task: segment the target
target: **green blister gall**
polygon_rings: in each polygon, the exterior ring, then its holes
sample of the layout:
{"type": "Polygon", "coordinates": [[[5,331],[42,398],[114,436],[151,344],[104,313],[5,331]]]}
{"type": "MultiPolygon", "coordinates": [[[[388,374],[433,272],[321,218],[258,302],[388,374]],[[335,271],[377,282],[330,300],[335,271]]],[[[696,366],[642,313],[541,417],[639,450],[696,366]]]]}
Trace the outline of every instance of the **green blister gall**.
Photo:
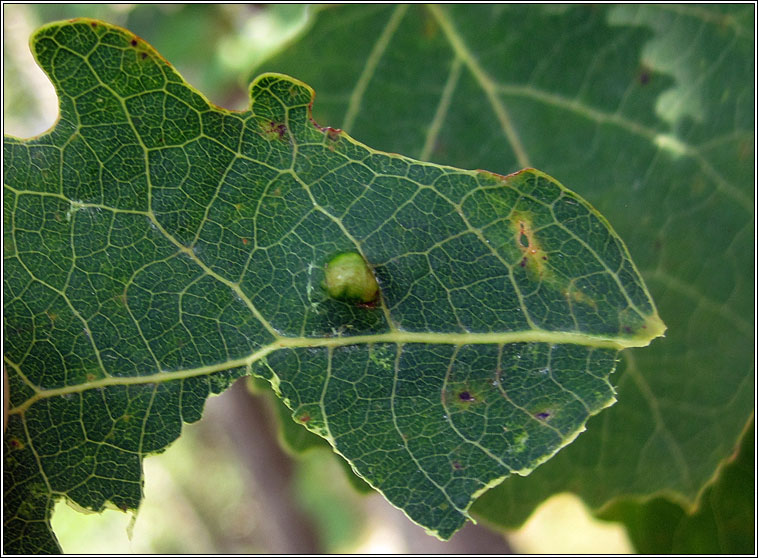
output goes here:
{"type": "Polygon", "coordinates": [[[372,272],[363,257],[355,252],[346,252],[335,255],[327,264],[325,271],[324,287],[330,297],[339,300],[367,303],[373,302],[378,297],[379,286],[372,272]]]}

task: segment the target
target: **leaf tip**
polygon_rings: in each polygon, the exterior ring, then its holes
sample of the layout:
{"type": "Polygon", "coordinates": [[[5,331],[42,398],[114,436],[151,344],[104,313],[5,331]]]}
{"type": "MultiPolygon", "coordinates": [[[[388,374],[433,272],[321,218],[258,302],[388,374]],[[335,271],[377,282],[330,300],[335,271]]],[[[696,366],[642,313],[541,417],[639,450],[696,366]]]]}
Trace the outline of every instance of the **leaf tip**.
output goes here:
{"type": "Polygon", "coordinates": [[[644,325],[643,323],[642,328],[651,341],[659,337],[664,337],[667,330],[667,327],[658,314],[654,313],[646,319],[644,325]]]}

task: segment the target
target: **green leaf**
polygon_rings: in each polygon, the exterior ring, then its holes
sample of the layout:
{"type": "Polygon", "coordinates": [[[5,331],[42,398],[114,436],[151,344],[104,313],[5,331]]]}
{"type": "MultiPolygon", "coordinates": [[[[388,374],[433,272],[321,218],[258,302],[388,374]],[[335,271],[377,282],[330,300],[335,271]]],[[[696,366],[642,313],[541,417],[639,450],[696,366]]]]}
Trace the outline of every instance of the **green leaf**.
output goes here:
{"type": "MultiPolygon", "coordinates": [[[[297,455],[301,455],[309,450],[317,448],[322,449],[332,449],[327,440],[302,427],[301,423],[293,420],[292,412],[281,399],[275,396],[270,389],[270,384],[265,380],[256,376],[250,376],[248,384],[249,389],[254,393],[259,393],[265,391],[274,411],[278,418],[278,435],[280,443],[287,451],[297,455]]],[[[373,488],[353,473],[348,462],[339,458],[339,463],[343,468],[352,487],[360,493],[367,493],[372,492],[373,488]]]]}
{"type": "Polygon", "coordinates": [[[508,176],[429,164],[369,149],[338,130],[316,126],[310,115],[313,89],[281,73],[260,75],[251,86],[251,109],[240,114],[215,107],[190,87],[142,38],[101,22],[83,19],[46,25],[32,38],[32,50],[58,91],[61,116],[52,131],[31,140],[5,139],[5,363],[9,374],[11,406],[5,441],[5,546],[14,553],[58,550],[48,522],[54,499],[64,497],[85,510],[136,509],[142,496],[141,459],[166,448],[180,434],[182,423],[199,420],[205,399],[250,371],[269,380],[300,422],[327,439],[361,477],[427,530],[447,539],[464,523],[474,498],[512,473],[526,474],[575,438],[591,416],[615,401],[609,380],[619,349],[645,346],[665,329],[624,244],[591,205],[541,171],[527,169],[508,176]],[[342,252],[360,253],[381,289],[370,305],[334,299],[323,289],[326,265],[342,252]]]}
{"type": "Polygon", "coordinates": [[[755,546],[755,437],[754,422],[752,420],[735,454],[728,459],[715,481],[707,486],[694,510],[687,510],[665,498],[660,497],[644,503],[625,500],[615,502],[599,515],[604,519],[620,521],[625,524],[637,551],[641,553],[698,554],[725,554],[729,555],[753,553],[755,546]]]}
{"type": "Polygon", "coordinates": [[[644,350],[624,351],[616,378],[620,404],[590,421],[587,433],[527,478],[514,478],[485,494],[471,510],[491,523],[512,527],[521,523],[542,500],[559,491],[573,491],[598,508],[616,496],[667,493],[686,506],[692,504],[721,463],[731,452],[754,409],[754,79],[754,5],[528,6],[355,6],[319,10],[307,34],[260,69],[295,74],[317,90],[315,120],[340,126],[373,147],[467,168],[487,168],[505,173],[533,164],[573,186],[608,218],[630,249],[669,328],[665,339],[644,350]]]}

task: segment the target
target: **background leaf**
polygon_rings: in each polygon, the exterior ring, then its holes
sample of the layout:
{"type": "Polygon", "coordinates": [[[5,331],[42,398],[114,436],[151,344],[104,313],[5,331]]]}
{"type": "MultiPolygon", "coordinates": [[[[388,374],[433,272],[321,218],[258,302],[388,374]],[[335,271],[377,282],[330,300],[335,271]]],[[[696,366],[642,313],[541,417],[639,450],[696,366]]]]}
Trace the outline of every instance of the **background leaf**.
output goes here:
{"type": "Polygon", "coordinates": [[[472,508],[479,517],[504,526],[518,526],[538,503],[555,492],[571,490],[596,507],[615,497],[667,493],[687,507],[693,503],[722,460],[728,456],[752,412],[754,388],[754,81],[754,5],[646,6],[445,6],[342,7],[320,11],[306,34],[257,70],[284,71],[305,80],[316,88],[315,119],[322,124],[342,127],[355,137],[376,147],[469,168],[488,168],[503,174],[531,164],[573,183],[611,221],[629,246],[669,328],[665,339],[642,351],[626,351],[615,378],[620,404],[590,422],[587,434],[527,478],[513,478],[485,494],[472,508]]]}
{"type": "Polygon", "coordinates": [[[95,18],[129,29],[139,36],[149,38],[152,46],[170,61],[187,82],[192,84],[213,102],[230,109],[245,109],[249,103],[247,71],[250,65],[274,51],[305,23],[308,6],[291,4],[76,4],[61,3],[57,4],[17,4],[4,7],[4,27],[3,42],[5,50],[4,95],[4,132],[24,138],[39,134],[51,126],[57,116],[57,99],[51,84],[34,63],[28,45],[29,36],[43,23],[79,17],[95,18]]]}
{"type": "Polygon", "coordinates": [[[755,547],[755,515],[754,500],[744,496],[755,477],[755,438],[754,421],[750,422],[735,453],[725,462],[716,479],[705,488],[695,510],[690,511],[664,498],[656,498],[646,502],[619,501],[604,509],[601,516],[606,519],[622,521],[627,527],[636,549],[642,553],[705,554],[751,554],[755,547]]]}
{"type": "Polygon", "coordinates": [[[594,208],[542,172],[529,169],[508,176],[436,166],[373,151],[337,130],[315,126],[310,118],[311,88],[280,73],[260,76],[251,87],[252,111],[236,114],[210,105],[138,36],[91,19],[45,25],[31,41],[36,57],[57,88],[62,114],[52,131],[27,141],[5,138],[5,363],[9,370],[11,409],[6,439],[5,499],[6,545],[21,551],[55,551],[49,520],[52,501],[63,496],[84,509],[135,509],[141,499],[141,457],[161,451],[179,435],[182,423],[199,419],[206,398],[253,367],[273,385],[299,421],[329,440],[363,478],[429,531],[446,539],[464,523],[472,498],[514,471],[524,475],[575,438],[589,417],[614,401],[608,380],[618,349],[646,345],[665,330],[625,247],[594,208]],[[326,263],[345,249],[362,253],[383,289],[376,304],[356,304],[330,299],[320,287],[326,263]]]}

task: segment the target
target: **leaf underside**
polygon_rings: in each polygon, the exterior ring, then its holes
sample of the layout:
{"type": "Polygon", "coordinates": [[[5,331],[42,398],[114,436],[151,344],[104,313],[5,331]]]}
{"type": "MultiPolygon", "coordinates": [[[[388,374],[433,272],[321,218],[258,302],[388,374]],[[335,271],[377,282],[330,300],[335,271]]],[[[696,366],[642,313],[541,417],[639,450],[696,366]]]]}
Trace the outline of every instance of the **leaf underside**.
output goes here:
{"type": "Polygon", "coordinates": [[[665,329],[624,244],[592,206],[539,170],[528,169],[508,176],[443,167],[369,149],[337,129],[319,127],[311,119],[312,89],[298,80],[279,74],[260,75],[250,87],[251,109],[237,114],[214,106],[189,86],[142,38],[99,21],[81,19],[44,26],[31,40],[34,54],[57,88],[61,118],[48,133],[28,141],[5,137],[4,225],[5,365],[9,375],[11,408],[5,440],[5,551],[22,553],[58,550],[49,522],[55,498],[65,497],[83,509],[137,509],[142,495],[141,458],[164,449],[180,435],[182,423],[199,420],[205,399],[248,372],[267,378],[301,424],[325,437],[365,480],[427,531],[447,539],[464,523],[474,498],[512,473],[526,474],[573,439],[591,416],[615,401],[609,379],[619,349],[646,345],[665,329]],[[325,264],[337,253],[356,250],[368,263],[381,287],[377,304],[355,304],[329,298],[322,288],[325,264]]]}

